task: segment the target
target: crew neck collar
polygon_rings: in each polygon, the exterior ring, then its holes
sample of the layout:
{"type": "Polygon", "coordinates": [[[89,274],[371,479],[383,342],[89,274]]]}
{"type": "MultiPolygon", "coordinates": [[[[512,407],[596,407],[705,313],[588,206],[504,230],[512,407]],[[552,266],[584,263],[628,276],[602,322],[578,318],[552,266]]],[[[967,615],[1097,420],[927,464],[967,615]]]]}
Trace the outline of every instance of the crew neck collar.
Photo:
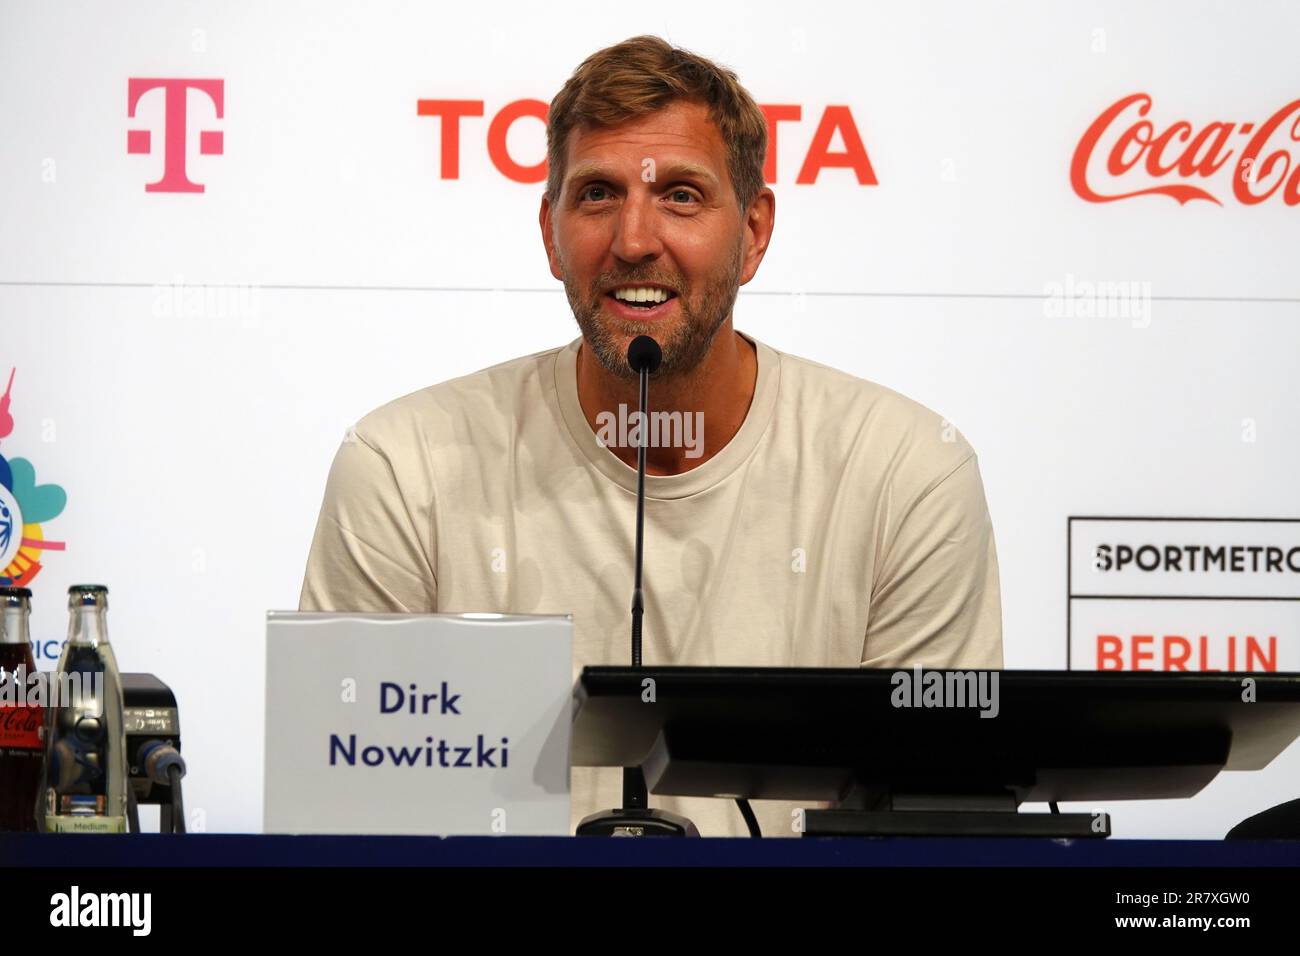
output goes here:
{"type": "MultiPolygon", "coordinates": [[[[676,499],[699,493],[722,481],[750,456],[770,423],[778,392],[780,369],[779,355],[771,348],[741,331],[740,335],[755,346],[757,361],[755,390],[746,416],[739,430],[719,452],[701,465],[676,475],[646,475],[646,496],[655,499],[676,499]]],[[[578,395],[576,375],[577,355],[583,340],[581,336],[557,352],[552,366],[554,389],[565,425],[571,439],[584,456],[606,477],[634,495],[636,491],[637,471],[600,443],[584,415],[578,395]]],[[[652,382],[649,395],[652,414],[654,409],[654,387],[652,382]]]]}

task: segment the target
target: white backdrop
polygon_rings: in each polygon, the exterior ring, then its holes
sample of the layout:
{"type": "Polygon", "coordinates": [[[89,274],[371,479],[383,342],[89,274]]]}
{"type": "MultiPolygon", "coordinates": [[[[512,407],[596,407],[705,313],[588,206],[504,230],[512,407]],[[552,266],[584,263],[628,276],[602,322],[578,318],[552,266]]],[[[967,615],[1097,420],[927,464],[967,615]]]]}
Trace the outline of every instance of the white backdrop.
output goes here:
{"type": "MultiPolygon", "coordinates": [[[[1294,201],[1300,110],[1286,111],[1258,154],[1274,165],[1240,168],[1254,133],[1300,97],[1294,46],[1300,11],[1294,3],[1105,5],[1086,3],[683,4],[483,4],[464,10],[436,4],[0,3],[0,384],[15,367],[12,434],[0,437],[0,454],[33,462],[37,481],[65,488],[68,506],[40,530],[67,550],[45,552],[33,588],[38,638],[62,639],[66,586],[89,579],[111,586],[111,629],[122,668],[157,672],[181,699],[188,805],[209,831],[254,831],[260,828],[264,611],[294,607],[328,466],[347,425],[384,401],[447,378],[566,342],[577,334],[561,285],[548,272],[536,221],[542,184],[513,182],[492,163],[486,143],[490,120],[515,100],[549,100],[586,54],[637,33],[652,32],[732,66],[760,104],[798,104],[802,119],[778,126],[775,239],[759,274],[738,299],[736,325],[770,344],[890,386],[947,415],[977,447],[997,537],[1002,573],[1006,662],[1012,668],[1066,668],[1067,520],[1070,515],[1299,518],[1300,208],[1294,201]],[[1138,120],[1137,103],[1106,129],[1077,189],[1070,168],[1084,133],[1115,102],[1144,92],[1155,136],[1185,120],[1189,137],[1231,122],[1216,173],[1107,171],[1115,139],[1138,120]],[[187,93],[185,172],[204,192],[145,191],[164,171],[165,90],[146,91],[128,116],[131,78],[220,79],[223,110],[198,89],[187,93]],[[847,106],[878,182],[863,186],[846,168],[824,168],[812,184],[795,181],[825,110],[847,106]],[[443,177],[440,120],[417,113],[424,99],[483,101],[483,116],[461,119],[458,177],[443,177]],[[1101,203],[1080,194],[1191,187],[1215,197],[1183,201],[1162,191],[1101,203]],[[150,131],[150,151],[128,152],[129,131],[150,131]],[[203,133],[221,132],[221,151],[202,151],[203,133]],[[1121,298],[1091,295],[1096,283],[1113,283],[1121,298]]],[[[1244,816],[1300,794],[1300,747],[1260,774],[1226,774],[1193,801],[1110,805],[1119,836],[1218,837],[1244,816]]],[[[1270,618],[1282,669],[1300,670],[1300,604],[1291,601],[1270,618]]],[[[543,123],[526,117],[510,128],[505,147],[527,167],[544,159],[543,123]]],[[[1175,140],[1161,158],[1170,166],[1184,147],[1175,140]]]]}

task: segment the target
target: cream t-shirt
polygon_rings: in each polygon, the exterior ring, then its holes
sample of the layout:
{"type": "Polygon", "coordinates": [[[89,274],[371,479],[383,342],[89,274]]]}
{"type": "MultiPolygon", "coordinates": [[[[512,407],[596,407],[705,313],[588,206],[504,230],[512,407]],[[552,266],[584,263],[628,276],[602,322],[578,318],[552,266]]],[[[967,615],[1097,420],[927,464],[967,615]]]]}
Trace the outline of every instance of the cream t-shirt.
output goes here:
{"type": "MultiPolygon", "coordinates": [[[[982,668],[1002,667],[1001,610],[995,543],[975,452],[956,429],[927,408],[885,387],[771,348],[746,336],[756,347],[758,363],[754,398],[739,432],[713,457],[681,475],[646,477],[643,662],[647,665],[982,668]]],[[[300,598],[300,610],[374,612],[496,612],[573,614],[575,667],[629,663],[636,473],[599,441],[580,408],[576,382],[577,339],[568,346],[526,356],[395,399],[365,416],[339,448],[329,475],[300,598]]],[[[708,836],[747,834],[732,800],[652,796],[649,804],[686,815],[708,836]]],[[[573,821],[621,802],[620,769],[574,767],[571,776],[573,821]]],[[[809,802],[753,801],[764,835],[794,835],[793,809],[809,802]]]]}

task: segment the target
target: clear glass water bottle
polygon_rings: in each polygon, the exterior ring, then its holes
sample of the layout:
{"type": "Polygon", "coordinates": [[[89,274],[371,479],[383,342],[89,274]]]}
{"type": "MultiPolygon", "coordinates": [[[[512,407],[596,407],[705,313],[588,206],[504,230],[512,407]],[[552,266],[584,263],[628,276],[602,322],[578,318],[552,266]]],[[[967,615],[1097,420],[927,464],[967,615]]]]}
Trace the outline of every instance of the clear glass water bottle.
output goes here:
{"type": "Polygon", "coordinates": [[[42,792],[38,800],[37,813],[43,832],[126,832],[128,775],[123,719],[123,701],[120,676],[107,631],[107,588],[101,585],[75,585],[69,588],[69,635],[50,684],[51,703],[46,706],[45,736],[47,748],[42,792]]]}

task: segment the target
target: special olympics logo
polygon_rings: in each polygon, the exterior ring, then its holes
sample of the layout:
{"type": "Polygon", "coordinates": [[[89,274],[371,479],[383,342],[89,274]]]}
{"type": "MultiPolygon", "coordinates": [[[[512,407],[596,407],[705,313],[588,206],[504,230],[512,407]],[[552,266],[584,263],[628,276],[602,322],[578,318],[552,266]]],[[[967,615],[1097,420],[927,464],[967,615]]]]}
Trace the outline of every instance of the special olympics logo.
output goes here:
{"type": "MultiPolygon", "coordinates": [[[[66,492],[58,484],[37,485],[34,466],[24,458],[8,458],[0,452],[0,586],[28,586],[42,568],[39,558],[44,550],[64,550],[65,542],[44,540],[42,524],[56,518],[66,506],[66,492]]],[[[15,370],[11,371],[6,389],[0,400],[0,441],[13,432],[14,421],[9,409],[15,370]]]]}

